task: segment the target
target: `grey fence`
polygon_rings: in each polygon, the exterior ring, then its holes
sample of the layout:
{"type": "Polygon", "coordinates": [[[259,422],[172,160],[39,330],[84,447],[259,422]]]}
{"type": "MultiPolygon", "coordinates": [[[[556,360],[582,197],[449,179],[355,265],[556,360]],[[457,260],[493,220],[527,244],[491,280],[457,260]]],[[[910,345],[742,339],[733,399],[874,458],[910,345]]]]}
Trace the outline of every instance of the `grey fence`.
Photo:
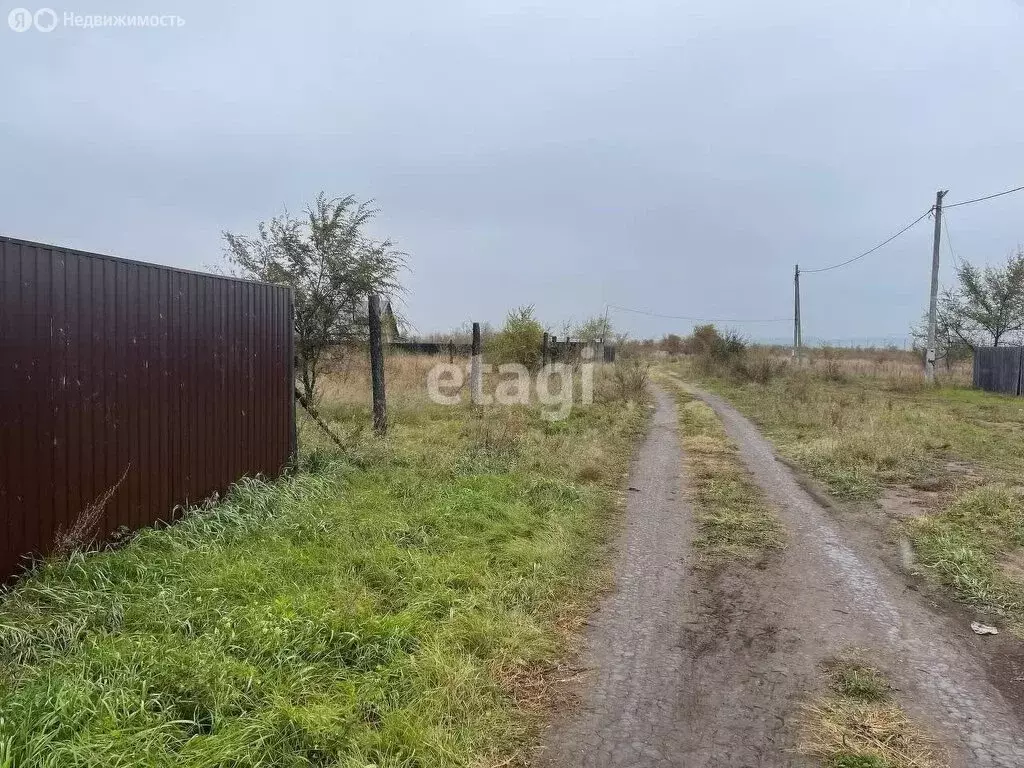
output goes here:
{"type": "Polygon", "coordinates": [[[987,391],[1018,395],[1022,395],[1022,364],[1024,357],[1021,347],[1007,346],[1005,347],[979,347],[975,349],[973,365],[973,386],[987,391]]]}

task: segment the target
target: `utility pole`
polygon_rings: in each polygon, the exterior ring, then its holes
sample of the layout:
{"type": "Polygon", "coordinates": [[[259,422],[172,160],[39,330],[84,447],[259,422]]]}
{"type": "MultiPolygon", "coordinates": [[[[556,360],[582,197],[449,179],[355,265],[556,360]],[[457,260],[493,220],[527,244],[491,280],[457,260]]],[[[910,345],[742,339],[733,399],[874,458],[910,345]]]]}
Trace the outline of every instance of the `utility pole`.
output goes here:
{"type": "Polygon", "coordinates": [[[933,209],[934,219],[934,230],[932,264],[930,291],[927,347],[925,359],[925,378],[928,383],[934,382],[935,376],[936,342],[937,308],[937,299],[939,275],[942,205],[944,196],[949,190],[943,191],[939,190],[936,195],[936,201],[933,209]]]}
{"type": "Polygon", "coordinates": [[[800,307],[800,283],[799,279],[800,275],[799,265],[796,265],[794,275],[794,331],[793,356],[798,366],[801,364],[801,353],[802,337],[800,307]]]}

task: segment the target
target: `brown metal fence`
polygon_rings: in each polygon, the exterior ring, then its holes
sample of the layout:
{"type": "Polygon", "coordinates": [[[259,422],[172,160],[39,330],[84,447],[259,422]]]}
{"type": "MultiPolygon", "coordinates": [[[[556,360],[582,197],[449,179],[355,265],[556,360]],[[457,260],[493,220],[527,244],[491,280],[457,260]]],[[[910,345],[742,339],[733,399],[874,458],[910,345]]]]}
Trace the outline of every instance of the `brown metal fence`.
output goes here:
{"type": "Polygon", "coordinates": [[[103,537],[123,526],[134,529],[172,518],[175,507],[201,501],[246,474],[276,475],[290,458],[294,439],[292,299],[289,288],[185,271],[0,237],[0,580],[18,571],[26,555],[51,551],[59,529],[68,530],[84,510],[114,488],[96,530],[103,537]]]}

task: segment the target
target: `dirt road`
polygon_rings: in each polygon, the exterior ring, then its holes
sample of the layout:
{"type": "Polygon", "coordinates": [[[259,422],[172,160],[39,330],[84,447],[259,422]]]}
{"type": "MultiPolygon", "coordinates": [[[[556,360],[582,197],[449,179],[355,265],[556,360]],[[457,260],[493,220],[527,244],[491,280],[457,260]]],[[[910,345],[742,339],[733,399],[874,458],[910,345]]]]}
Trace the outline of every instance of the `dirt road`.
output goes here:
{"type": "Polygon", "coordinates": [[[1024,767],[1024,733],[1011,705],[987,679],[985,667],[974,657],[971,630],[930,609],[873,551],[869,538],[845,535],[834,518],[801,487],[757,430],[728,404],[708,393],[690,390],[717,411],[753,477],[764,490],[787,529],[788,548],[758,569],[730,565],[713,572],[692,570],[692,511],[686,498],[674,403],[659,390],[651,429],[633,465],[625,526],[616,565],[616,587],[590,622],[582,663],[586,671],[575,689],[579,705],[558,715],[547,735],[537,763],[552,768],[678,766],[688,768],[768,768],[809,765],[794,754],[796,709],[820,683],[820,662],[852,647],[868,649],[900,691],[901,704],[948,747],[953,767],[1024,767]]]}

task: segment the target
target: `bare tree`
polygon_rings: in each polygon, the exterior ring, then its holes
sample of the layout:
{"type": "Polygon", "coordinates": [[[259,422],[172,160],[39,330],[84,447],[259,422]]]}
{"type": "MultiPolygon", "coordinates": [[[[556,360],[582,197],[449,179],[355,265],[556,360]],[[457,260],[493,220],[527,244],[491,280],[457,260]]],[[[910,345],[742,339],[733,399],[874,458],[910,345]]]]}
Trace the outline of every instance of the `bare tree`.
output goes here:
{"type": "Polygon", "coordinates": [[[328,348],[365,337],[367,327],[366,296],[373,292],[392,297],[403,292],[398,276],[405,265],[405,254],[397,250],[391,240],[375,241],[364,234],[364,226],[379,212],[368,202],[359,202],[353,197],[329,198],[322,191],[307,209],[303,218],[293,218],[286,210],[282,215],[258,224],[256,236],[224,233],[226,258],[249,277],[291,286],[294,292],[297,366],[302,393],[310,403],[316,400],[318,381],[328,348]]]}

